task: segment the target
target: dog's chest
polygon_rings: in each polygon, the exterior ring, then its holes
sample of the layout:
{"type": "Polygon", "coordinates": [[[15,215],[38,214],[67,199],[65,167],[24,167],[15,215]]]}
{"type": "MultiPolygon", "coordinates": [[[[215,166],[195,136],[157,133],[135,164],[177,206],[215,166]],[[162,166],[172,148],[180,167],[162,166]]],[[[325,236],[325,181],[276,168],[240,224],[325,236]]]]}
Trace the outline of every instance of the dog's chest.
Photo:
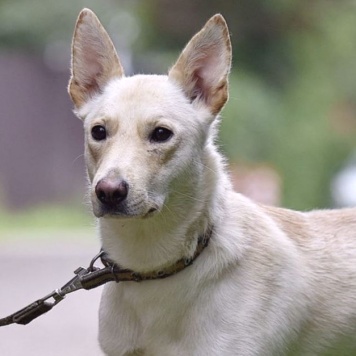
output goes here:
{"type": "Polygon", "coordinates": [[[144,330],[162,329],[166,332],[172,332],[177,333],[177,329],[184,323],[184,319],[187,313],[189,313],[193,305],[192,296],[192,292],[184,283],[180,284],[179,281],[180,278],[171,277],[167,280],[149,281],[138,283],[128,283],[122,286],[122,297],[125,302],[129,304],[136,315],[139,322],[144,330]]]}
{"type": "Polygon", "coordinates": [[[190,327],[190,320],[196,320],[192,317],[195,312],[194,291],[190,290],[186,283],[184,284],[177,275],[164,280],[152,281],[147,281],[138,283],[134,282],[125,282],[117,285],[113,284],[105,288],[102,299],[100,313],[101,334],[106,335],[111,334],[110,339],[117,340],[121,344],[114,348],[123,349],[125,343],[131,344],[133,343],[146,350],[149,350],[153,339],[156,345],[164,345],[185,338],[186,332],[190,327]]]}

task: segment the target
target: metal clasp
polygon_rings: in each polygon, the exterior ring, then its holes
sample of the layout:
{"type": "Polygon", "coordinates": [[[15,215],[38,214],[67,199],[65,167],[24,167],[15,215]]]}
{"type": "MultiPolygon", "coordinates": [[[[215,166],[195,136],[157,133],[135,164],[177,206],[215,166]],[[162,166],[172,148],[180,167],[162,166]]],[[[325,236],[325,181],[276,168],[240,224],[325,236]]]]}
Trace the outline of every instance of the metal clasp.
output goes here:
{"type": "Polygon", "coordinates": [[[44,302],[48,303],[53,307],[65,298],[65,293],[63,293],[61,289],[57,289],[55,290],[46,296],[38,300],[38,302],[40,302],[44,303],[44,302]],[[54,301],[47,301],[51,298],[53,298],[54,301]]]}
{"type": "Polygon", "coordinates": [[[12,321],[10,322],[21,324],[27,324],[39,316],[47,312],[53,308],[58,303],[65,298],[65,294],[63,294],[60,290],[56,289],[53,292],[31,304],[17,312],[12,315],[12,321]],[[52,298],[53,298],[53,301],[47,301],[52,298]]]}
{"type": "Polygon", "coordinates": [[[102,257],[105,253],[102,249],[91,261],[89,266],[87,270],[89,271],[87,272],[92,272],[99,269],[99,268],[94,266],[95,262],[100,258],[102,258],[102,257]]]}
{"type": "Polygon", "coordinates": [[[82,286],[80,277],[84,275],[88,274],[88,269],[82,267],[78,267],[74,272],[76,276],[72,278],[72,279],[59,289],[57,289],[58,293],[63,296],[67,294],[83,288],[82,286]]]}

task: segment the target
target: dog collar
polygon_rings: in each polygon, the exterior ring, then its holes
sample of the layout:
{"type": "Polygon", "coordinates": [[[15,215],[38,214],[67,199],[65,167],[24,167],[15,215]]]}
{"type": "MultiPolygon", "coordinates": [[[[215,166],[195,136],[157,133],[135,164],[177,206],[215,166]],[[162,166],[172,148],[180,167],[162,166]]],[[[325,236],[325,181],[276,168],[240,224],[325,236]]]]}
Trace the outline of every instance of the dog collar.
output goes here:
{"type": "Polygon", "coordinates": [[[118,282],[129,281],[139,282],[149,280],[163,279],[176,274],[192,264],[208,244],[213,231],[212,227],[209,227],[204,235],[199,237],[195,251],[192,257],[188,258],[182,258],[170,266],[157,271],[140,273],[127,269],[121,267],[109,258],[106,252],[102,250],[92,260],[88,268],[79,267],[74,271],[75,276],[61,288],[55,290],[46,296],[34,302],[22,309],[4,318],[0,319],[0,327],[15,323],[25,325],[29,323],[36,318],[52,309],[56,305],[65,298],[66,295],[81,289],[89,290],[97,287],[112,281],[118,282]],[[100,258],[105,268],[96,267],[95,263],[100,258]]]}
{"type": "Polygon", "coordinates": [[[100,258],[105,267],[111,267],[111,272],[113,276],[113,280],[117,282],[126,281],[133,281],[138,282],[148,280],[163,279],[176,274],[192,264],[195,260],[202,252],[209,242],[210,238],[212,234],[212,228],[208,228],[207,232],[202,236],[198,238],[197,246],[194,253],[192,257],[188,258],[183,258],[168,267],[156,271],[140,273],[128,269],[124,269],[114,262],[110,260],[106,252],[102,251],[100,258]]]}

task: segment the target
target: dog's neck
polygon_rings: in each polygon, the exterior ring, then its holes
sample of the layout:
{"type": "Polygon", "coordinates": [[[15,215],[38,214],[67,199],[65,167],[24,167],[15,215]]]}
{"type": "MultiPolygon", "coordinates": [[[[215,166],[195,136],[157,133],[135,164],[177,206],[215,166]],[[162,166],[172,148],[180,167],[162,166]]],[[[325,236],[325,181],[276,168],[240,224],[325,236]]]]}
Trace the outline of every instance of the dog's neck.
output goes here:
{"type": "Polygon", "coordinates": [[[124,267],[140,272],[145,272],[165,267],[182,258],[193,256],[199,236],[202,236],[208,228],[210,222],[208,217],[205,212],[200,212],[199,216],[189,216],[189,214],[180,215],[175,212],[170,211],[166,206],[158,215],[147,219],[111,219],[104,218],[100,219],[99,224],[100,233],[104,250],[108,251],[111,258],[117,263],[124,267]]]}
{"type": "MultiPolygon", "coordinates": [[[[219,154],[214,150],[208,154],[204,163],[204,180],[201,186],[196,188],[204,193],[199,195],[199,199],[193,196],[187,196],[184,204],[172,204],[165,206],[159,214],[146,219],[126,219],[104,218],[99,219],[99,228],[103,249],[109,253],[110,258],[123,267],[140,272],[145,272],[168,266],[183,257],[191,257],[196,249],[198,238],[206,232],[210,226],[214,226],[214,219],[219,218],[211,215],[211,210],[218,211],[220,209],[212,209],[213,205],[219,204],[220,197],[224,192],[216,193],[225,184],[220,184],[222,179],[227,179],[224,173],[217,177],[217,173],[224,170],[217,169],[216,165],[223,164],[219,154]],[[212,191],[206,187],[212,187],[212,191]]],[[[185,195],[179,194],[170,200],[178,199],[182,200],[185,195]]]]}

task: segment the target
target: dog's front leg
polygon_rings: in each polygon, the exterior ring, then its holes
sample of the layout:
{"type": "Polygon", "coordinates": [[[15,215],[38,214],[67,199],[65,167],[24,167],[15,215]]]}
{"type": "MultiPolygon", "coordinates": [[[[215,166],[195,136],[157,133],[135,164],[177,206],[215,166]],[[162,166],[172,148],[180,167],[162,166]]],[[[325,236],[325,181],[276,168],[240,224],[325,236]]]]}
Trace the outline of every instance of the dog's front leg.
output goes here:
{"type": "Polygon", "coordinates": [[[141,327],[137,320],[136,315],[125,301],[122,294],[122,285],[112,284],[107,284],[104,288],[100,304],[99,315],[99,343],[105,355],[110,356],[144,356],[144,353],[138,342],[141,332],[141,327]]]}

